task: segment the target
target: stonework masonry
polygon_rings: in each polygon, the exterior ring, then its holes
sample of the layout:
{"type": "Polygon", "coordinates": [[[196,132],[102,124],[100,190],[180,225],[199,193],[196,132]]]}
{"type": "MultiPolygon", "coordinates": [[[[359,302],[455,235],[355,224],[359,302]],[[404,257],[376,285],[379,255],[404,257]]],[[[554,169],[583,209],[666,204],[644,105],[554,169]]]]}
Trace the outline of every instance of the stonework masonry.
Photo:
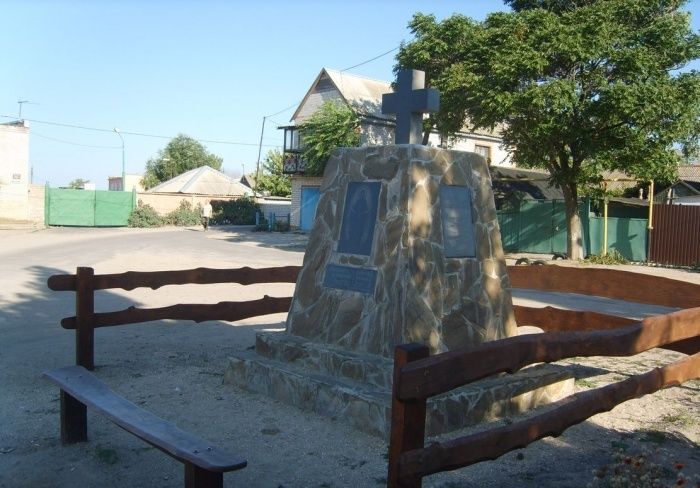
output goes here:
{"type": "MultiPolygon", "coordinates": [[[[516,325],[486,160],[477,154],[410,145],[338,149],[327,164],[316,216],[284,332],[258,333],[254,350],[239,351],[231,358],[223,381],[329,417],[340,419],[362,431],[385,437],[390,431],[392,360],[395,345],[416,341],[429,345],[432,354],[515,335],[516,325]],[[349,254],[338,249],[351,249],[340,243],[345,207],[349,186],[376,190],[378,182],[380,188],[376,198],[376,219],[365,220],[372,230],[371,252],[349,254]],[[443,216],[440,199],[443,187],[461,187],[458,192],[469,190],[474,242],[473,250],[458,258],[443,237],[443,216]],[[341,286],[325,286],[329,267],[376,277],[359,291],[341,286]]],[[[434,398],[428,403],[427,430],[429,435],[443,433],[480,422],[513,415],[565,397],[573,391],[573,380],[563,367],[554,365],[538,365],[511,375],[497,375],[434,398]]],[[[470,225],[460,224],[457,239],[471,239],[470,225]]]]}
{"type": "Polygon", "coordinates": [[[429,346],[433,354],[514,335],[515,329],[510,290],[486,160],[476,154],[432,148],[418,145],[396,145],[345,149],[334,153],[327,165],[316,216],[316,224],[311,234],[287,323],[287,333],[352,350],[390,357],[396,344],[418,341],[429,346]],[[365,256],[337,252],[347,183],[377,181],[382,182],[372,254],[365,256]],[[442,185],[472,188],[472,204],[476,243],[476,256],[472,258],[447,258],[444,251],[439,196],[442,185]],[[373,295],[328,288],[322,285],[327,264],[347,265],[378,270],[377,290],[373,295]]]}

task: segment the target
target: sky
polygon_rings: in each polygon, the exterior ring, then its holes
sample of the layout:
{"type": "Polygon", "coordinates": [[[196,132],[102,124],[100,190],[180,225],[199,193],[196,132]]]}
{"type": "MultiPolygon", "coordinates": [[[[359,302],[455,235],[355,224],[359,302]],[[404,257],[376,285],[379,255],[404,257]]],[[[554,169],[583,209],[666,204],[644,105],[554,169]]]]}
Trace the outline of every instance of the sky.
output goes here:
{"type": "MultiPolygon", "coordinates": [[[[391,82],[395,51],[370,61],[412,39],[407,25],[415,12],[432,13],[440,20],[457,12],[482,21],[489,12],[507,9],[500,0],[344,0],[179,1],[167,0],[78,1],[0,0],[0,121],[16,119],[22,99],[22,116],[30,124],[30,161],[33,183],[59,187],[79,178],[95,183],[97,189],[107,189],[107,177],[122,174],[122,142],[115,130],[161,137],[123,134],[126,173],[143,173],[147,160],[156,156],[172,137],[182,133],[202,141],[209,151],[222,157],[224,171],[233,175],[254,171],[260,149],[262,159],[269,150],[282,146],[282,131],[276,128],[286,123],[323,66],[391,82]],[[260,148],[263,117],[267,117],[260,148]]],[[[691,0],[688,5],[695,31],[700,30],[700,0],[691,0]]]]}

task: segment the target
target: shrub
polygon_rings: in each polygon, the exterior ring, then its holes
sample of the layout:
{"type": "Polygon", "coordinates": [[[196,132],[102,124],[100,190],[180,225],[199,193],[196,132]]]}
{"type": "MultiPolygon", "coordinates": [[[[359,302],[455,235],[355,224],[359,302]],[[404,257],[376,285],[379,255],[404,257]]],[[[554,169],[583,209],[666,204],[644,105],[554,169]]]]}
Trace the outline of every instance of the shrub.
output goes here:
{"type": "Polygon", "coordinates": [[[188,226],[199,225],[201,222],[201,207],[199,204],[193,208],[191,203],[186,200],[181,200],[179,207],[168,214],[165,219],[167,224],[178,226],[188,226]]]}
{"type": "Polygon", "coordinates": [[[592,264],[608,265],[621,264],[629,264],[629,262],[618,250],[614,249],[603,256],[591,255],[587,256],[584,262],[592,264]]]}
{"type": "Polygon", "coordinates": [[[159,227],[165,224],[161,216],[149,204],[139,206],[132,211],[128,219],[128,227],[135,227],[144,228],[149,227],[159,227]]]}
{"type": "Polygon", "coordinates": [[[260,212],[260,206],[250,197],[244,196],[237,200],[231,201],[212,201],[213,212],[212,223],[217,224],[250,225],[255,224],[255,216],[256,212],[260,212]]]}

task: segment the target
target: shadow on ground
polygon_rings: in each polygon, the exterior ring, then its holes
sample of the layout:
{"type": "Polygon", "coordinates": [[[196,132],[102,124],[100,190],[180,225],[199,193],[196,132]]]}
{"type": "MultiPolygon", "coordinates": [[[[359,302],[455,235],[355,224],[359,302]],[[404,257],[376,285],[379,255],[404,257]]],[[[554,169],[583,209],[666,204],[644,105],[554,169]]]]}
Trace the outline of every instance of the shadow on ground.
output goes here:
{"type": "MultiPolygon", "coordinates": [[[[226,486],[275,487],[334,487],[383,486],[386,482],[386,441],[355,432],[338,419],[330,420],[221,383],[228,356],[251,346],[258,331],[282,328],[282,316],[268,316],[263,323],[188,322],[166,321],[105,328],[96,331],[96,374],[128,399],[227,450],[240,453],[250,464],[245,470],[225,475],[226,486]]],[[[182,465],[95,415],[89,414],[90,442],[71,446],[60,446],[58,389],[41,379],[41,371],[74,363],[74,332],[61,329],[59,319],[74,314],[74,293],[49,291],[45,279],[63,270],[38,266],[30,268],[31,285],[2,305],[0,359],[3,376],[3,393],[0,397],[0,410],[4,428],[0,429],[0,487],[61,487],[182,486],[182,465]]],[[[681,422],[696,422],[686,414],[697,408],[697,385],[685,385],[686,399],[661,409],[659,419],[641,429],[629,422],[608,429],[594,419],[570,428],[559,438],[548,438],[489,462],[426,478],[424,486],[453,487],[582,487],[594,480],[594,471],[611,462],[613,453],[620,448],[628,456],[646,449],[660,463],[667,480],[675,477],[675,463],[684,463],[691,472],[697,472],[700,461],[696,444],[675,429],[681,422]]],[[[96,303],[97,310],[112,310],[131,305],[147,305],[137,292],[132,301],[117,293],[102,291],[96,303]]],[[[612,371],[612,367],[578,366],[572,368],[577,379],[585,379],[612,371]]],[[[633,406],[627,403],[608,415],[625,419],[634,416],[633,406]]],[[[659,394],[634,401],[653,406],[659,394]]],[[[186,301],[197,304],[199,298],[193,294],[186,301]]]]}
{"type": "Polygon", "coordinates": [[[216,238],[225,240],[229,242],[271,248],[287,251],[305,252],[309,234],[298,231],[284,232],[278,232],[256,231],[253,226],[216,226],[211,229],[218,234],[216,238]]]}

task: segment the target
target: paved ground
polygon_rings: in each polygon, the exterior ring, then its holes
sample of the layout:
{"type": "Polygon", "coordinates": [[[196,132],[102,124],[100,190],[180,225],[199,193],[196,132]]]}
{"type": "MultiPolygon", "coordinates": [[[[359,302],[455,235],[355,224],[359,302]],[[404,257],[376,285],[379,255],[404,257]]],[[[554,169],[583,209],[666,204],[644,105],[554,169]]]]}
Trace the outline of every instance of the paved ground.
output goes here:
{"type": "MultiPolygon", "coordinates": [[[[41,378],[41,371],[73,363],[73,334],[60,328],[58,320],[73,313],[73,294],[50,292],[45,285],[48,275],[74,272],[76,266],[92,266],[99,273],[139,270],[185,269],[199,266],[224,267],[301,264],[306,237],[302,235],[253,233],[246,228],[215,228],[206,233],[196,229],[80,229],[58,228],[39,231],[0,231],[0,389],[0,487],[53,487],[182,486],[181,465],[97,416],[89,415],[91,442],[62,448],[58,435],[57,389],[41,378]]],[[[327,419],[221,384],[227,356],[252,346],[255,332],[282,328],[283,313],[238,323],[210,322],[197,325],[183,322],[154,323],[98,330],[96,340],[97,374],[116,390],[159,415],[250,460],[248,469],[225,476],[226,486],[279,487],[381,486],[385,482],[386,442],[346,428],[341,419],[327,419]]],[[[495,461],[426,479],[425,486],[456,487],[584,486],[593,479],[592,470],[608,461],[615,447],[632,451],[647,446],[667,467],[682,461],[690,473],[699,471],[700,408],[697,381],[625,404],[569,430],[558,439],[547,439],[495,461]]],[[[258,297],[263,291],[236,285],[179,286],[120,293],[98,292],[96,310],[112,310],[130,303],[156,306],[180,302],[211,302],[258,297]]],[[[597,358],[576,362],[577,384],[581,389],[596,386],[676,357],[672,353],[653,352],[623,361],[597,358]]],[[[645,272],[658,273],[696,282],[699,274],[644,268],[645,272]]],[[[264,293],[286,295],[292,291],[292,284],[265,288],[264,293]]],[[[547,298],[568,303],[569,296],[547,298]]],[[[522,298],[542,301],[541,295],[522,298]]]]}

